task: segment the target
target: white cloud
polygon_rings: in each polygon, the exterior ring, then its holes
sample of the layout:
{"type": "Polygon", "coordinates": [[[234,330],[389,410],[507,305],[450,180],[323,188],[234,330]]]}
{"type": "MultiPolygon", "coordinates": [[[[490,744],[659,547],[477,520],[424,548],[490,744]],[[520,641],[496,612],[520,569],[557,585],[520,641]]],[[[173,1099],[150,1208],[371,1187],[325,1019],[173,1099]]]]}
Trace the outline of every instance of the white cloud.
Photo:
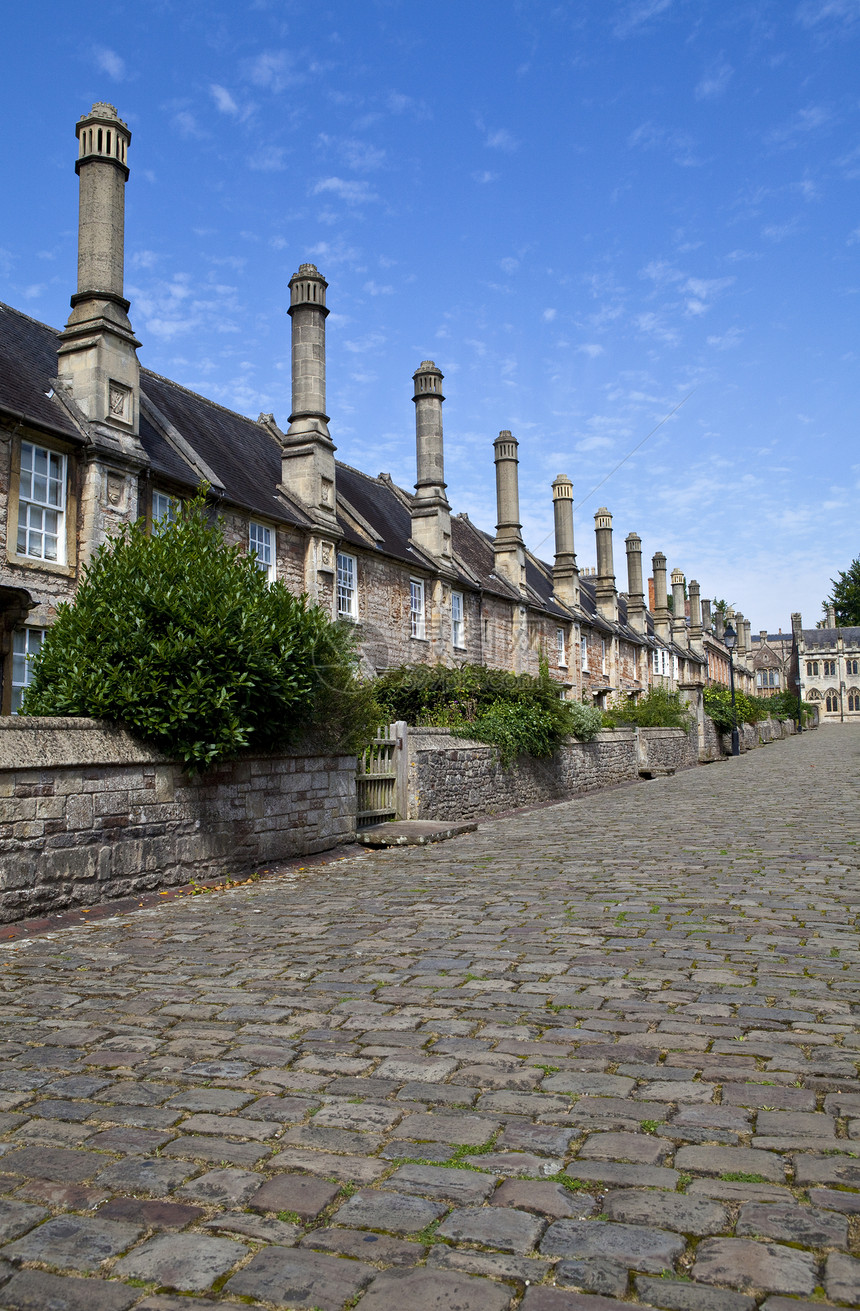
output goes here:
{"type": "Polygon", "coordinates": [[[510,153],[518,149],[519,143],[507,129],[499,129],[488,133],[485,143],[488,147],[510,153]]]}
{"type": "Polygon", "coordinates": [[[676,163],[685,167],[698,166],[702,162],[693,152],[694,140],[688,133],[665,128],[649,120],[639,125],[628,137],[628,147],[649,150],[660,148],[665,149],[671,153],[676,163]]]}
{"type": "Polygon", "coordinates": [[[805,0],[798,7],[796,16],[799,23],[808,28],[814,28],[823,23],[833,23],[846,28],[860,21],[860,0],[805,0]]]}
{"type": "Polygon", "coordinates": [[[554,308],[545,308],[542,313],[542,319],[546,322],[552,322],[557,316],[557,310],[554,308]]]}
{"type": "Polygon", "coordinates": [[[519,268],[519,261],[512,257],[505,257],[500,262],[500,266],[505,273],[512,274],[519,268]]]}
{"type": "Polygon", "coordinates": [[[649,279],[658,285],[667,285],[682,281],[686,275],[682,272],[664,260],[653,260],[640,271],[640,276],[649,279]]]}
{"type": "Polygon", "coordinates": [[[762,230],[762,235],[772,241],[781,241],[791,236],[796,235],[800,227],[799,220],[795,217],[781,224],[770,224],[765,226],[762,230]]]}
{"type": "Polygon", "coordinates": [[[346,140],[341,147],[347,166],[357,171],[371,171],[381,168],[385,162],[386,154],[385,150],[357,140],[346,140]]]}
{"type": "Polygon", "coordinates": [[[206,135],[200,128],[194,115],[188,111],[184,110],[177,113],[174,117],[174,123],[182,136],[186,138],[201,138],[206,135]]]}
{"type": "Polygon", "coordinates": [[[378,285],[375,281],[371,280],[364,284],[364,290],[373,296],[386,295],[393,294],[394,288],[390,285],[378,285]]]}
{"type": "Polygon", "coordinates": [[[574,448],[577,452],[582,453],[594,450],[598,450],[611,448],[614,444],[613,440],[605,436],[593,435],[577,442],[574,448]]]}
{"type": "Polygon", "coordinates": [[[112,49],[105,47],[96,47],[93,52],[97,67],[113,80],[118,82],[124,80],[126,73],[125,61],[112,49]]]}
{"type": "Polygon", "coordinates": [[[731,349],[739,345],[742,340],[742,332],[736,327],[732,327],[721,335],[712,335],[707,337],[707,344],[717,350],[726,350],[731,349]]]}
{"type": "Polygon", "coordinates": [[[353,138],[348,138],[340,140],[325,133],[321,133],[319,139],[323,145],[336,149],[348,166],[356,171],[371,171],[381,168],[385,162],[386,154],[385,150],[353,138]]]}
{"type": "Polygon", "coordinates": [[[219,111],[234,117],[239,115],[239,106],[234,98],[228,90],[219,84],[210,84],[210,92],[214,100],[219,111]]]}
{"type": "Polygon", "coordinates": [[[725,61],[721,60],[708,69],[695,88],[695,96],[697,100],[714,99],[719,97],[726,89],[733,73],[733,69],[725,61]]]}
{"type": "Polygon", "coordinates": [[[616,22],[614,26],[614,34],[619,37],[624,37],[634,34],[651,19],[656,17],[665,12],[671,7],[673,0],[636,0],[627,5],[623,14],[616,22]]]}
{"type": "Polygon", "coordinates": [[[668,327],[660,316],[652,311],[636,316],[635,322],[640,331],[659,340],[671,345],[678,344],[678,335],[676,331],[668,327]]]}
{"type": "Polygon", "coordinates": [[[26,287],[23,292],[24,298],[28,300],[34,300],[39,298],[46,289],[47,284],[38,284],[32,284],[26,287]]]}
{"type": "Polygon", "coordinates": [[[289,52],[282,50],[270,50],[263,52],[254,59],[245,63],[244,68],[246,76],[253,84],[277,93],[301,83],[306,77],[306,73],[295,72],[295,59],[289,52]]]}
{"type": "Polygon", "coordinates": [[[360,204],[377,200],[378,196],[371,192],[367,181],[346,180],[333,176],[321,180],[313,186],[312,194],[316,195],[326,193],[335,195],[348,204],[360,204]]]}
{"type": "Polygon", "coordinates": [[[817,132],[833,123],[835,116],[831,108],[822,104],[810,104],[799,110],[784,126],[772,130],[764,137],[767,144],[790,145],[795,144],[812,133],[817,132]]]}
{"type": "MultiPolygon", "coordinates": [[[[312,257],[331,266],[343,263],[354,264],[360,257],[360,252],[357,247],[348,246],[340,241],[333,243],[323,241],[317,243],[309,249],[308,254],[312,257]]],[[[330,316],[334,320],[334,315],[330,316]]]]}
{"type": "Polygon", "coordinates": [[[151,250],[141,250],[132,253],[129,262],[130,267],[134,269],[149,269],[154,267],[160,257],[157,253],[151,250]]]}
{"type": "Polygon", "coordinates": [[[728,277],[713,279],[691,278],[687,279],[683,290],[700,299],[708,299],[729,286],[735,281],[735,277],[728,277]]]}
{"type": "Polygon", "coordinates": [[[596,358],[604,353],[604,347],[596,343],[584,343],[577,347],[577,350],[592,359],[596,358]]]}
{"type": "Polygon", "coordinates": [[[267,146],[261,147],[248,159],[248,167],[255,171],[267,172],[284,171],[287,167],[287,158],[288,151],[283,147],[267,146]]]}
{"type": "Polygon", "coordinates": [[[479,184],[486,184],[497,180],[499,174],[486,170],[485,170],[472,173],[472,179],[479,184]]]}

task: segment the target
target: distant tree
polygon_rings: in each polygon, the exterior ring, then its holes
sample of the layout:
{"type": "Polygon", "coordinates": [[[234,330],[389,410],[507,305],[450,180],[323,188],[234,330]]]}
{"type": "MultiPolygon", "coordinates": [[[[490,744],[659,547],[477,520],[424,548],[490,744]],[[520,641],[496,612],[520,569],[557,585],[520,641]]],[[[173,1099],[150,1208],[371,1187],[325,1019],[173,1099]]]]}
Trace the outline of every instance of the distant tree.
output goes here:
{"type": "Polygon", "coordinates": [[[833,589],[823,604],[824,610],[832,604],[835,609],[837,626],[845,626],[860,625],[860,556],[852,562],[847,571],[840,572],[837,579],[831,580],[833,589]]]}

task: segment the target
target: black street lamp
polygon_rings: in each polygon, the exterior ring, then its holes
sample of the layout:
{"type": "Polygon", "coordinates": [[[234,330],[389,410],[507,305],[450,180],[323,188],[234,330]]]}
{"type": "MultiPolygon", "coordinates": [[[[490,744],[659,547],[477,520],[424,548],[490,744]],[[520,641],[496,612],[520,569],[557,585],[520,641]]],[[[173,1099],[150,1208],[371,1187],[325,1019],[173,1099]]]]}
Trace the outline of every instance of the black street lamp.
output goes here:
{"type": "Polygon", "coordinates": [[[733,654],[737,644],[737,634],[732,624],[728,623],[725,628],[724,635],[724,641],[729,653],[732,715],[731,752],[732,756],[739,756],[739,733],[737,725],[737,718],[735,704],[735,688],[733,658],[733,654]]]}

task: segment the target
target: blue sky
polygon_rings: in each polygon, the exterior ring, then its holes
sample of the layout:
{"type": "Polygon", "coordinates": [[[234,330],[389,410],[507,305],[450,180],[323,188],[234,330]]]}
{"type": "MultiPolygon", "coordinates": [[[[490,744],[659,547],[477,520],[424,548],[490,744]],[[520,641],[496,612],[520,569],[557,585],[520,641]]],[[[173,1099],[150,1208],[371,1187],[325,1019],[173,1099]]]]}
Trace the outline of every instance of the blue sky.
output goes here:
{"type": "Polygon", "coordinates": [[[579,564],[594,565],[593,513],[605,503],[614,514],[616,577],[626,586],[623,537],[637,530],[647,559],[659,548],[709,595],[728,598],[759,627],[788,629],[793,608],[813,624],[832,577],[860,553],[857,318],[860,307],[860,0],[439,0],[429,7],[400,0],[114,3],[95,24],[69,4],[18,6],[4,18],[4,200],[0,214],[0,297],[38,318],[61,326],[74,288],[77,211],[74,122],[97,98],[112,101],[133,130],[127,193],[126,290],[144,364],[251,416],[270,409],[284,426],[290,410],[288,280],[301,261],[313,260],[329,280],[329,412],[340,459],[411,486],[415,477],[411,374],[423,358],[434,358],[445,374],[446,472],[452,506],[492,531],[495,521],[492,439],[505,427],[519,438],[521,510],[527,544],[551,560],[551,480],[561,471],[574,479],[579,564]],[[611,472],[681,400],[684,405],[615,472],[611,472]]]}

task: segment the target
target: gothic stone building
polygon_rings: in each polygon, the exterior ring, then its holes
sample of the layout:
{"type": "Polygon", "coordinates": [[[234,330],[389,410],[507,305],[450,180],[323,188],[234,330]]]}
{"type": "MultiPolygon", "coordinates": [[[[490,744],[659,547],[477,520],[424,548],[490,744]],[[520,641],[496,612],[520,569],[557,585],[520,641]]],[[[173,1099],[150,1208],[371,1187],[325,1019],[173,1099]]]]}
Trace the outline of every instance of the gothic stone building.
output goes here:
{"type": "Polygon", "coordinates": [[[823,628],[803,629],[801,614],[792,614],[792,647],[789,677],[796,691],[799,678],[802,699],[818,707],[821,723],[860,722],[860,626],[836,626],[835,610],[830,605],[823,628]]]}
{"type": "MultiPolygon", "coordinates": [[[[652,561],[653,606],[646,607],[640,538],[633,532],[626,538],[627,592],[616,589],[611,514],[603,507],[595,515],[597,571],[584,577],[575,562],[572,481],[561,474],[552,485],[555,526],[555,563],[547,565],[528,550],[521,535],[518,499],[518,442],[505,430],[494,441],[498,520],[493,536],[450,510],[444,477],[442,372],[425,360],[413,375],[418,476],[413,493],[336,461],[326,408],[326,281],[313,264],[303,264],[289,282],[292,349],[292,408],[285,429],[268,413],[252,421],[141,367],[123,284],[125,191],[131,134],[112,106],[99,103],[76,124],[80,194],[78,276],[68,321],[61,332],[0,304],[0,646],[3,714],[19,708],[31,662],[62,601],[69,600],[93,551],[126,523],[141,519],[156,533],[204,483],[228,539],[255,555],[257,566],[358,628],[365,669],[371,673],[405,662],[476,662],[535,674],[543,657],[563,696],[604,704],[619,694],[638,696],[654,684],[693,689],[729,678],[720,620],[678,569],[671,574],[673,608],[668,603],[666,558],[658,551],[652,561]]],[[[742,688],[753,683],[748,630],[740,621],[736,672],[742,688]]]]}

